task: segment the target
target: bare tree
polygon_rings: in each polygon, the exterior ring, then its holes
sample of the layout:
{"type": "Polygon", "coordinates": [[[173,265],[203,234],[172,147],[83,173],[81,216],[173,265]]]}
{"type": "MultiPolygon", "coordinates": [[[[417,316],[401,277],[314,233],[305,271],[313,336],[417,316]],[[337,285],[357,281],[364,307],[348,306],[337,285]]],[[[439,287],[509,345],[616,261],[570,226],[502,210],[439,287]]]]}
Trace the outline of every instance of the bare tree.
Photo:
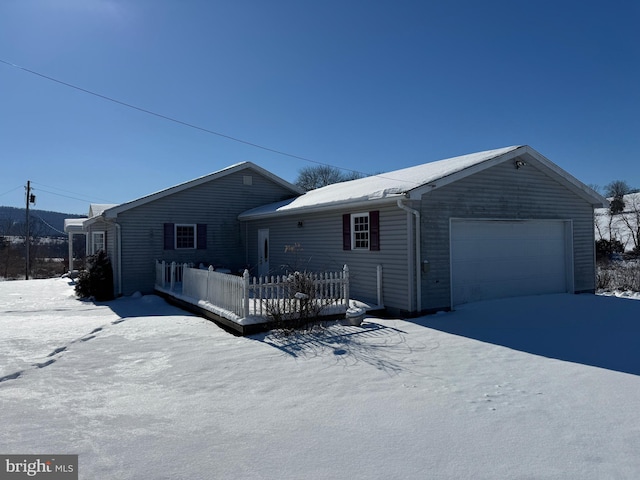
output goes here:
{"type": "Polygon", "coordinates": [[[622,220],[629,231],[630,238],[634,246],[634,252],[640,254],[640,194],[630,194],[625,197],[625,203],[626,207],[621,216],[622,220]]]}
{"type": "Polygon", "coordinates": [[[361,178],[363,175],[353,171],[344,172],[336,167],[325,165],[319,165],[315,166],[310,166],[300,169],[295,184],[307,191],[319,188],[328,185],[361,178]]]}
{"type": "Polygon", "coordinates": [[[619,196],[621,197],[628,194],[632,192],[632,188],[623,180],[615,180],[606,185],[604,188],[605,195],[608,197],[614,197],[619,196]]]}

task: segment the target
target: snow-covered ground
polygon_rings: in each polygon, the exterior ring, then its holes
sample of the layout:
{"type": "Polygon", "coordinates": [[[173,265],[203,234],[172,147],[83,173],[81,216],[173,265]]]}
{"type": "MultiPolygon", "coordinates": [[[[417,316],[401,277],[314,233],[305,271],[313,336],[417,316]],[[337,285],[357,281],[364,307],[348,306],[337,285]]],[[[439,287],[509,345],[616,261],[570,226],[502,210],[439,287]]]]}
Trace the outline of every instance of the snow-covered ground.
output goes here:
{"type": "Polygon", "coordinates": [[[206,320],[185,313],[154,296],[121,299],[105,304],[78,301],[66,279],[0,282],[0,453],[79,454],[80,479],[374,479],[571,479],[638,478],[640,471],[640,301],[616,296],[556,295],[503,300],[466,305],[457,311],[407,321],[367,318],[361,327],[336,325],[303,335],[264,334],[248,338],[235,337],[206,320]]]}

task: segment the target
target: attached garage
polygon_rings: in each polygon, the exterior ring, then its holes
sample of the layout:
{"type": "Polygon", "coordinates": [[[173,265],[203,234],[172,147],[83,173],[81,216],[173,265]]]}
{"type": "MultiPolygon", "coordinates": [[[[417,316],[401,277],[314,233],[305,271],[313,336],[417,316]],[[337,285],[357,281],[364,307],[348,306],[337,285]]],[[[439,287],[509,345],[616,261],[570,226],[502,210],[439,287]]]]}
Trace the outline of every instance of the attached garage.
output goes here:
{"type": "Polygon", "coordinates": [[[514,146],[455,157],[318,188],[294,199],[257,208],[240,215],[249,243],[248,263],[259,263],[257,243],[260,229],[270,229],[271,265],[288,265],[287,245],[304,245],[305,269],[328,272],[348,264],[350,275],[350,292],[354,298],[367,302],[376,301],[394,315],[412,315],[447,310],[464,303],[496,298],[560,292],[595,292],[594,209],[606,204],[607,200],[529,146],[514,146]],[[348,219],[367,218],[373,211],[376,215],[363,222],[363,234],[370,242],[357,245],[348,219]]]}
{"type": "Polygon", "coordinates": [[[503,220],[451,219],[450,228],[451,254],[451,306],[482,300],[526,295],[573,292],[573,275],[572,222],[568,220],[503,220]]]}

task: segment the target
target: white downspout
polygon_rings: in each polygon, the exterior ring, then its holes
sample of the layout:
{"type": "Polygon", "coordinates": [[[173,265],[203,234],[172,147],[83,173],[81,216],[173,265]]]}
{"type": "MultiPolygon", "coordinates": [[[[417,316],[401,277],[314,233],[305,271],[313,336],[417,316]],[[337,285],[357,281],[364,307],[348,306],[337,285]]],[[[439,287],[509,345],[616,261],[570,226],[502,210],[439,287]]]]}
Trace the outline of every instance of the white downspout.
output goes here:
{"type": "Polygon", "coordinates": [[[118,296],[122,296],[122,276],[121,272],[122,268],[121,241],[121,228],[119,224],[114,221],[114,224],[116,228],[117,238],[117,244],[118,258],[117,264],[118,272],[117,276],[118,288],[118,293],[117,291],[118,296]]]}
{"type": "Polygon", "coordinates": [[[415,259],[416,303],[417,313],[420,313],[422,309],[421,298],[421,236],[420,229],[421,231],[420,212],[407,206],[403,203],[403,199],[399,198],[397,202],[398,207],[414,215],[416,224],[415,229],[415,248],[414,261],[415,259]]]}

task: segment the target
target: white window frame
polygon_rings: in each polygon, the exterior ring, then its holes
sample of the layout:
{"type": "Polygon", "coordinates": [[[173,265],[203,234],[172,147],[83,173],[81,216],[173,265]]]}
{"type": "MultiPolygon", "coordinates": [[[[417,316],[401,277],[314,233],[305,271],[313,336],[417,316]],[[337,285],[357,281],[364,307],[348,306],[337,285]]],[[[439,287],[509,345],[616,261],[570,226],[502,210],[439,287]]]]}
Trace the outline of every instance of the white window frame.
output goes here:
{"type": "Polygon", "coordinates": [[[363,212],[351,214],[351,250],[364,250],[369,251],[371,244],[371,228],[370,217],[369,212],[363,212]],[[366,223],[367,227],[366,230],[356,230],[356,219],[360,218],[366,218],[366,223]],[[366,241],[366,246],[359,246],[358,244],[366,241]],[[363,238],[363,235],[366,235],[366,238],[363,238]],[[360,236],[357,234],[361,234],[360,236]]]}
{"type": "Polygon", "coordinates": [[[97,254],[101,250],[106,250],[105,231],[92,231],[91,234],[91,254],[97,254]],[[99,242],[95,239],[101,235],[101,239],[99,242]],[[99,243],[100,247],[96,248],[99,243]]]}
{"type": "Polygon", "coordinates": [[[195,250],[197,247],[197,224],[174,224],[174,246],[176,250],[195,250]],[[186,228],[184,227],[192,228],[193,232],[193,245],[188,247],[182,246],[178,247],[178,228],[186,228]]]}

